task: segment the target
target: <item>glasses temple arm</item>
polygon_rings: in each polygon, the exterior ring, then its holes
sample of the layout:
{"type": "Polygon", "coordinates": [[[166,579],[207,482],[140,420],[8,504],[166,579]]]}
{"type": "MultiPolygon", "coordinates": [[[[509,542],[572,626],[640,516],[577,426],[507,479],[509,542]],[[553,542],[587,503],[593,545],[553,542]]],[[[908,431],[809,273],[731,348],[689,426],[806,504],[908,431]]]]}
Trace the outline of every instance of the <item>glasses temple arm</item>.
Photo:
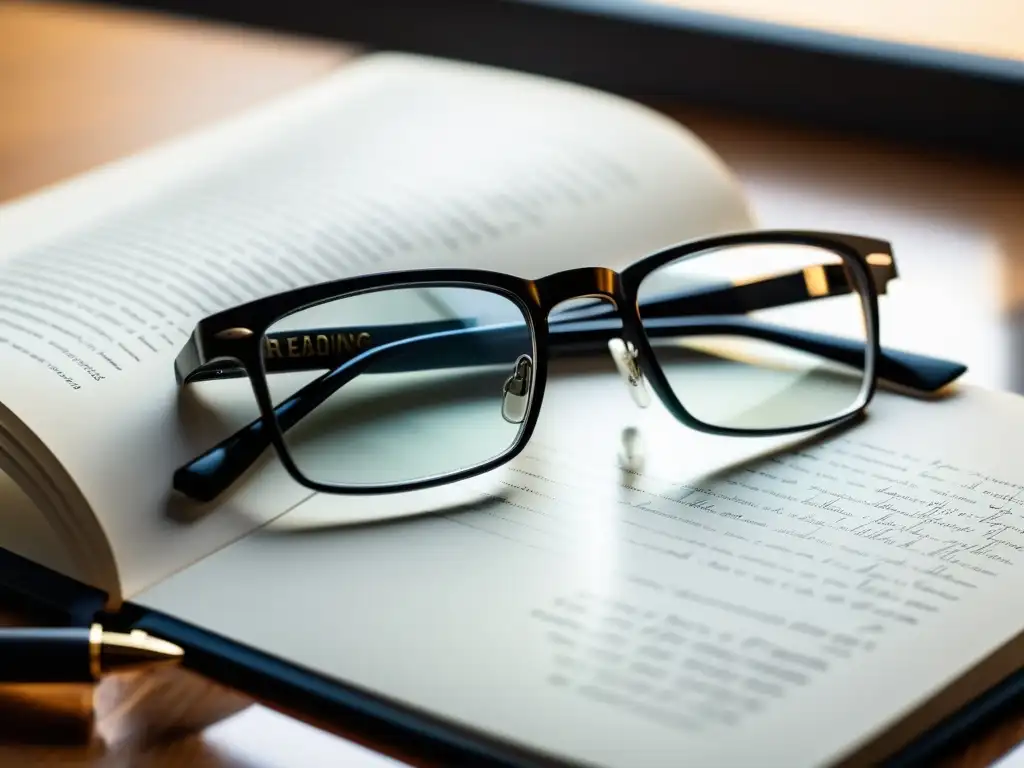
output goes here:
{"type": "MultiPolygon", "coordinates": [[[[325,328],[283,331],[266,335],[263,341],[262,365],[268,373],[332,369],[372,348],[378,348],[396,341],[420,338],[451,330],[464,330],[468,327],[465,319],[420,321],[412,323],[353,328],[325,328]]],[[[216,379],[244,377],[248,373],[239,361],[219,359],[199,364],[190,361],[185,365],[176,365],[179,384],[216,379]]],[[[193,351],[187,346],[183,354],[193,351]]]]}
{"type": "MultiPolygon", "coordinates": [[[[681,333],[679,327],[680,319],[660,318],[644,321],[644,330],[648,338],[677,337],[688,335],[729,335],[753,338],[776,343],[858,369],[863,370],[867,344],[863,341],[810,331],[798,330],[759,321],[743,316],[731,316],[719,318],[687,318],[681,322],[696,321],[692,327],[681,333]]],[[[881,346],[875,362],[875,373],[877,377],[894,384],[925,393],[933,393],[957,379],[968,369],[959,362],[881,346]]]]}
{"type": "MultiPolygon", "coordinates": [[[[427,335],[401,339],[366,350],[305,385],[274,408],[278,428],[285,433],[339,389],[374,365],[374,373],[456,367],[505,362],[509,347],[519,350],[522,342],[523,324],[517,323],[505,326],[485,326],[441,331],[427,335]],[[412,347],[430,347],[416,350],[416,362],[393,363],[412,347]],[[473,346],[467,363],[466,345],[471,335],[484,340],[484,346],[473,346]],[[490,353],[490,362],[481,357],[490,353]]],[[[272,443],[271,432],[262,418],[258,418],[174,472],[172,484],[176,490],[198,501],[211,501],[240,477],[272,443]]],[[[233,368],[218,375],[245,376],[243,368],[233,368]]]]}
{"type": "MultiPolygon", "coordinates": [[[[646,296],[638,302],[644,319],[704,315],[734,315],[852,293],[850,281],[843,264],[822,264],[809,266],[799,271],[749,279],[739,283],[724,281],[646,296]]],[[[552,315],[552,322],[557,318],[567,320],[595,319],[616,316],[618,310],[607,302],[598,300],[584,306],[567,308],[552,315]]],[[[886,294],[888,281],[896,277],[895,263],[890,260],[887,264],[870,264],[869,269],[879,295],[886,294]]]]}
{"type": "MultiPolygon", "coordinates": [[[[382,373],[506,363],[521,352],[523,326],[519,324],[463,328],[398,340],[366,350],[304,386],[275,408],[278,427],[284,433],[344,385],[372,367],[372,373],[382,373]]],[[[777,343],[863,370],[866,343],[812,332],[797,331],[739,316],[714,316],[681,318],[657,318],[644,322],[645,331],[650,338],[702,335],[734,335],[777,343]]],[[[262,419],[257,419],[174,473],[173,487],[195,500],[210,501],[237,480],[271,444],[271,433],[262,419]]],[[[878,377],[924,392],[935,391],[960,376],[967,369],[959,363],[883,347],[876,363],[878,377]]],[[[548,331],[552,356],[581,354],[604,350],[608,340],[622,334],[618,319],[552,323],[548,331]]]]}

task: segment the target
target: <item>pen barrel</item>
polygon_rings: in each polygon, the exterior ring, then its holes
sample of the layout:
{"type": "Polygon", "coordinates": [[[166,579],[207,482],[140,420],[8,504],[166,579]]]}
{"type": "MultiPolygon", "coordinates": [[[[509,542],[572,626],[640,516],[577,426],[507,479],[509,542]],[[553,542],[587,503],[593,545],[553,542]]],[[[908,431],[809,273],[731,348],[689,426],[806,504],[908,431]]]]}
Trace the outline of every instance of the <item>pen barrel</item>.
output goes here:
{"type": "Polygon", "coordinates": [[[90,633],[88,628],[47,628],[26,630],[0,631],[0,683],[59,683],[90,682],[94,680],[90,666],[90,633]]]}

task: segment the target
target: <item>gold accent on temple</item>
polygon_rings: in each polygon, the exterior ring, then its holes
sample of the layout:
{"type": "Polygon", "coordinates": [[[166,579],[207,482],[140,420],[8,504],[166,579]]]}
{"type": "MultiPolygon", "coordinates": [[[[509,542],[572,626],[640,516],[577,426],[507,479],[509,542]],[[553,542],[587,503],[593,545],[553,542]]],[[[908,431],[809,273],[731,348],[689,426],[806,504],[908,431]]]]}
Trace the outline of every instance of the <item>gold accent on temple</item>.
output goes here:
{"type": "Polygon", "coordinates": [[[808,296],[814,298],[828,296],[830,292],[828,280],[825,268],[821,265],[811,265],[803,269],[803,274],[808,296]]]}
{"type": "Polygon", "coordinates": [[[304,358],[327,357],[334,358],[350,356],[369,347],[371,342],[371,335],[367,332],[345,332],[341,333],[317,334],[305,334],[290,336],[265,337],[264,342],[264,354],[266,358],[304,358]]]}
{"type": "Polygon", "coordinates": [[[878,266],[891,266],[893,263],[893,259],[891,255],[886,253],[872,253],[867,256],[866,260],[869,265],[878,266]]]}
{"type": "Polygon", "coordinates": [[[103,627],[99,624],[95,623],[91,625],[89,633],[89,666],[90,674],[94,680],[99,680],[102,675],[101,656],[103,636],[103,627]]]}
{"type": "Polygon", "coordinates": [[[217,339],[229,340],[240,339],[249,337],[253,335],[253,331],[251,329],[242,327],[235,327],[222,330],[213,335],[217,339]]]}

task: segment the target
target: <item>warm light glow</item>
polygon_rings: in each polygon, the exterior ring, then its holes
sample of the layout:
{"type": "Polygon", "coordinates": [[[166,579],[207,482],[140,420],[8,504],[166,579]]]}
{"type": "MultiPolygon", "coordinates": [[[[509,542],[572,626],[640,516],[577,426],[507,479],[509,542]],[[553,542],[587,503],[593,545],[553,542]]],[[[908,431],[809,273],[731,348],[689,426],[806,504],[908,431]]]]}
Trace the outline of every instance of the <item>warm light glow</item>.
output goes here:
{"type": "Polygon", "coordinates": [[[690,10],[824,31],[839,34],[1024,61],[1024,37],[1020,33],[1024,15],[1024,5],[1017,0],[861,0],[855,2],[823,2],[819,0],[777,0],[767,3],[762,0],[655,0],[660,3],[690,10]]]}

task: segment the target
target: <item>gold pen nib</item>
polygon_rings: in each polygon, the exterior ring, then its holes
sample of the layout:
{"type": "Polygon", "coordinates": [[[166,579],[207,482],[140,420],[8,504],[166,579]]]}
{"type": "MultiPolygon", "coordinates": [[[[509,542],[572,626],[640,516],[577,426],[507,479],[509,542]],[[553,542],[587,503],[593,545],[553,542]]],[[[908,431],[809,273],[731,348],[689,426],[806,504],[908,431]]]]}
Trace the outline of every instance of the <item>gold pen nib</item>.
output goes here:
{"type": "Polygon", "coordinates": [[[94,672],[104,673],[135,668],[179,663],[184,655],[184,650],[175,644],[150,636],[141,630],[134,630],[129,634],[105,631],[94,625],[91,640],[97,668],[94,672]]]}

